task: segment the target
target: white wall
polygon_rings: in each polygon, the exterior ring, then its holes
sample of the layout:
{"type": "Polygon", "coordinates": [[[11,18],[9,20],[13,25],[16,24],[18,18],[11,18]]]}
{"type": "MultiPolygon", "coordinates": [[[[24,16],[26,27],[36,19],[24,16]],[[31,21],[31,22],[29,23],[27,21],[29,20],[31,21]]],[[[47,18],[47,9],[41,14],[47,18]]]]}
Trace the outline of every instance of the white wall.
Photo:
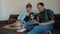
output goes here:
{"type": "Polygon", "coordinates": [[[0,0],[0,20],[6,20],[6,5],[5,0],[0,0]]]}
{"type": "Polygon", "coordinates": [[[0,11],[0,15],[2,13],[1,17],[0,18],[1,21],[3,19],[4,20],[4,19],[8,19],[8,18],[10,14],[20,14],[21,11],[23,10],[25,10],[25,5],[30,2],[33,5],[33,10],[34,12],[37,12],[37,9],[36,6],[38,2],[44,2],[45,3],[45,7],[53,10],[55,14],[60,14],[60,2],[59,2],[60,0],[5,0],[4,1],[2,0],[2,1],[0,1],[1,2],[1,4],[3,4],[0,6],[2,10],[2,11],[0,11]],[[2,5],[4,5],[2,6],[2,5]],[[2,11],[4,11],[2,12],[2,11]],[[4,12],[4,13],[3,13],[4,12]]]}

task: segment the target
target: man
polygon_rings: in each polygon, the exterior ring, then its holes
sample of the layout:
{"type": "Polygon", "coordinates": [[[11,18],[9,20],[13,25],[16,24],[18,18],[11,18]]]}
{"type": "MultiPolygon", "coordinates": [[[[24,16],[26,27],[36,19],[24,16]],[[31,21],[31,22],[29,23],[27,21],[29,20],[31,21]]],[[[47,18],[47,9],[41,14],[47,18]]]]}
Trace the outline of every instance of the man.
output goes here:
{"type": "Polygon", "coordinates": [[[37,4],[37,8],[39,12],[39,13],[36,15],[40,18],[38,19],[40,23],[38,24],[40,25],[35,26],[32,30],[27,33],[28,34],[37,34],[39,32],[43,33],[47,31],[49,31],[53,29],[53,25],[52,25],[54,22],[54,15],[53,11],[49,9],[45,9],[44,7],[44,3],[43,2],[40,2],[37,4]]]}

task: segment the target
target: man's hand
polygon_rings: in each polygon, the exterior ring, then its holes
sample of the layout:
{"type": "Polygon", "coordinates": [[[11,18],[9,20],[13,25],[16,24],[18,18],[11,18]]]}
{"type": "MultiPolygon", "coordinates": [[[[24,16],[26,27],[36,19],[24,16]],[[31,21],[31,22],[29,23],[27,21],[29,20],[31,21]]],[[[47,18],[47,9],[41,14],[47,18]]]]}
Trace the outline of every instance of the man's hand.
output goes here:
{"type": "Polygon", "coordinates": [[[47,25],[52,24],[56,21],[52,20],[47,22],[41,23],[38,24],[40,25],[47,25]]]}
{"type": "Polygon", "coordinates": [[[45,25],[47,24],[45,23],[39,23],[40,26],[45,25]]]}
{"type": "Polygon", "coordinates": [[[34,24],[39,24],[39,22],[35,21],[34,24]]]}

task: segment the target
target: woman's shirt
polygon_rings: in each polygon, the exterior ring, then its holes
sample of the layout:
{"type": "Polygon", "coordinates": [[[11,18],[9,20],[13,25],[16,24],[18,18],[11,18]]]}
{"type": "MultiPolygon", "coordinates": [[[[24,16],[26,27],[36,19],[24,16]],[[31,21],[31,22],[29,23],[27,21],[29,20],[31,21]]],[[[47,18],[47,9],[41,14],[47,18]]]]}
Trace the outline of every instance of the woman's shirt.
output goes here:
{"type": "Polygon", "coordinates": [[[27,14],[27,11],[23,11],[18,17],[18,20],[21,20],[25,25],[26,23],[24,20],[27,14]]]}

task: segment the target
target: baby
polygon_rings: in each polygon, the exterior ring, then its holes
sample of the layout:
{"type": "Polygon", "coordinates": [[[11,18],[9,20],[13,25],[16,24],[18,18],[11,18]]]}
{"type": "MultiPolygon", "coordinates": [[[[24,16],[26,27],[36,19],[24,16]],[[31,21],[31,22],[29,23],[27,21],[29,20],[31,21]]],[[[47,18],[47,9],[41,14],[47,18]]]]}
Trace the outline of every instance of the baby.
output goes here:
{"type": "Polygon", "coordinates": [[[38,23],[39,19],[36,15],[36,19],[34,13],[30,13],[29,16],[30,18],[28,22],[27,21],[27,25],[35,24],[39,24],[39,21],[38,23]]]}

